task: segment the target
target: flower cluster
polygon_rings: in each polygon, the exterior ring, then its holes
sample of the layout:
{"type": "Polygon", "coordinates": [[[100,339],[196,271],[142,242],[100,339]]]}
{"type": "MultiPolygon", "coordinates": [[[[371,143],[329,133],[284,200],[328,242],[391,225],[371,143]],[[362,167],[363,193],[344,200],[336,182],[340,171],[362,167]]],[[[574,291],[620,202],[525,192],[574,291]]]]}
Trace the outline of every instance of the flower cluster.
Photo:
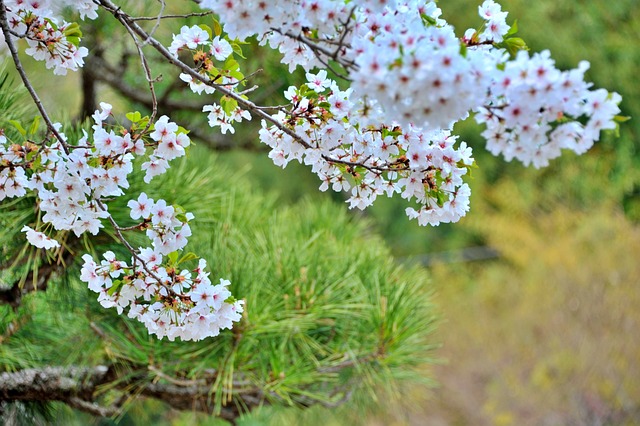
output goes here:
{"type": "Polygon", "coordinates": [[[358,68],[352,74],[354,93],[361,98],[367,96],[376,99],[390,118],[404,125],[414,124],[422,127],[448,129],[454,122],[466,117],[471,110],[483,104],[486,98],[486,89],[490,81],[489,69],[496,64],[492,57],[475,50],[462,50],[460,41],[456,36],[452,27],[439,21],[440,10],[432,2],[423,8],[414,7],[392,11],[386,8],[382,13],[366,15],[364,22],[353,30],[352,50],[356,53],[354,60],[358,68]]]}
{"type": "Polygon", "coordinates": [[[479,42],[502,42],[505,34],[509,31],[510,27],[506,22],[507,12],[503,12],[500,5],[491,0],[485,0],[483,4],[478,9],[480,17],[485,20],[485,29],[479,36],[479,42]]]}
{"type": "Polygon", "coordinates": [[[77,24],[70,24],[64,21],[60,22],[58,15],[59,9],[69,6],[80,12],[81,18],[96,19],[98,5],[90,0],[73,1],[69,0],[49,0],[33,1],[9,0],[4,2],[7,13],[7,19],[12,31],[25,38],[29,47],[24,51],[38,61],[44,61],[48,69],[53,68],[55,74],[66,75],[68,70],[75,71],[84,64],[84,58],[88,53],[88,49],[79,46],[81,33],[77,24]]]}
{"type": "MultiPolygon", "coordinates": [[[[230,36],[242,39],[256,34],[283,54],[283,62],[289,65],[290,72],[299,65],[307,70],[327,65],[330,60],[335,60],[349,70],[355,95],[375,99],[392,119],[404,125],[414,124],[421,127],[448,128],[453,122],[466,117],[469,111],[483,104],[490,81],[489,70],[497,64],[483,52],[461,50],[461,41],[456,37],[452,27],[439,17],[441,13],[434,2],[406,1],[356,1],[348,5],[339,0],[322,0],[296,3],[274,0],[257,4],[247,0],[223,1],[205,0],[200,5],[219,14],[230,36]]],[[[500,8],[493,1],[487,0],[482,7],[485,16],[492,16],[489,24],[500,36],[508,30],[509,26],[497,24],[507,15],[493,10],[500,8]]]]}
{"type": "Polygon", "coordinates": [[[45,234],[41,232],[36,231],[28,226],[24,226],[20,231],[26,233],[26,237],[30,244],[36,247],[40,248],[49,249],[61,247],[59,243],[45,234]]]}
{"type": "MultiPolygon", "coordinates": [[[[221,1],[205,0],[200,5],[218,13],[228,34],[243,39],[254,34],[283,53],[283,60],[292,70],[299,65],[306,69],[328,65],[330,60],[342,65],[352,81],[348,104],[358,105],[367,112],[350,114],[351,127],[365,129],[369,126],[399,129],[403,135],[410,130],[429,135],[448,134],[454,123],[475,112],[476,120],[488,126],[483,133],[490,152],[540,167],[559,155],[563,147],[581,154],[599,139],[601,130],[615,128],[620,96],[603,90],[591,91],[583,79],[587,64],[583,62],[577,70],[562,73],[556,69],[547,52],[530,56],[526,51],[515,52],[526,47],[506,21],[507,14],[494,0],[485,0],[477,10],[484,22],[480,29],[469,29],[459,40],[449,24],[441,18],[441,11],[434,2],[404,1],[364,1],[319,0],[292,4],[277,0],[256,3],[248,0],[221,1]]],[[[304,126],[314,128],[314,137],[308,137],[308,128],[292,125],[305,107],[304,94],[290,110],[274,117],[277,125],[271,128],[272,137],[262,133],[260,138],[274,148],[269,155],[279,165],[285,165],[292,157],[312,165],[315,171],[324,170],[326,158],[334,154],[312,155],[305,151],[309,142],[295,143],[295,138],[283,131],[283,125],[303,139],[321,139],[326,137],[313,127],[319,123],[307,118],[304,126]]],[[[349,202],[359,207],[368,205],[379,192],[366,185],[349,202]]],[[[355,158],[379,159],[377,153],[356,149],[355,158]]],[[[344,174],[330,171],[326,183],[334,185],[336,178],[345,182],[344,174]]],[[[357,135],[365,135],[370,132],[348,132],[351,146],[358,147],[357,135]]],[[[416,193],[416,198],[431,206],[434,202],[416,193]]],[[[318,82],[310,80],[305,87],[316,90],[318,82]]],[[[233,120],[225,120],[223,130],[228,130],[233,120]]],[[[341,128],[343,124],[332,124],[329,129],[341,128]]],[[[449,194],[458,194],[457,190],[448,187],[449,194]]],[[[393,145],[403,156],[402,146],[393,145]]],[[[362,163],[352,159],[345,163],[362,163]]],[[[335,114],[335,105],[329,114],[335,114]]],[[[430,220],[422,223],[438,223],[430,220]]]]}
{"type": "MultiPolygon", "coordinates": [[[[229,302],[228,281],[213,287],[204,269],[205,263],[201,261],[194,277],[187,271],[177,272],[176,256],[186,245],[191,233],[189,222],[194,215],[167,204],[165,200],[153,201],[144,192],[135,200],[130,200],[131,219],[143,221],[126,229],[118,226],[108,212],[107,200],[121,196],[129,186],[128,178],[133,169],[133,158],[147,154],[147,145],[154,148],[142,166],[146,182],[165,171],[170,160],[185,155],[185,148],[191,145],[188,136],[164,115],[152,125],[138,113],[126,115],[132,122],[130,129],[120,127],[117,133],[107,121],[111,115],[111,105],[102,102],[101,109],[95,112],[92,138],[87,134],[71,145],[58,124],[55,142],[11,144],[4,135],[0,135],[0,199],[26,195],[27,191],[33,191],[38,199],[43,222],[58,230],[71,230],[78,236],[86,232],[96,235],[103,226],[103,219],[109,219],[119,236],[125,231],[143,230],[151,241],[151,247],[132,250],[131,266],[115,260],[113,254],[105,254],[107,261],[97,265],[90,255],[86,255],[81,278],[88,283],[90,288],[100,294],[99,301],[105,307],[116,306],[121,313],[123,308],[130,306],[129,315],[145,323],[151,333],[172,338],[179,337],[184,340],[199,339],[217,334],[221,328],[231,328],[231,323],[239,320],[242,307],[240,302],[229,302]],[[112,279],[122,276],[122,280],[114,284],[112,279]]],[[[61,246],[58,242],[41,232],[26,226],[22,229],[31,245],[51,250],[61,246]]],[[[196,259],[195,255],[189,255],[187,260],[196,259]]]]}
{"type": "MultiPolygon", "coordinates": [[[[237,92],[238,85],[244,77],[239,69],[239,65],[233,57],[234,49],[228,40],[217,35],[211,40],[208,31],[199,26],[182,26],[180,34],[174,35],[169,50],[172,54],[177,55],[179,51],[189,51],[197,67],[199,74],[232,92],[237,92]]],[[[208,120],[211,127],[220,126],[222,133],[235,133],[234,124],[246,120],[252,120],[249,112],[239,107],[236,101],[223,95],[221,104],[215,103],[203,106],[203,112],[208,112],[208,120]]],[[[215,93],[215,88],[186,73],[180,73],[181,80],[189,84],[190,89],[197,94],[205,93],[210,94],[215,93]]],[[[239,49],[238,44],[235,49],[239,49]]]]}
{"type": "Polygon", "coordinates": [[[341,91],[335,82],[326,78],[326,71],[317,74],[307,73],[307,83],[299,88],[290,87],[284,96],[292,102],[288,109],[281,111],[273,117],[281,126],[269,125],[263,119],[260,140],[272,148],[269,157],[278,165],[284,167],[293,159],[310,166],[322,182],[320,190],[350,191],[349,206],[363,209],[372,204],[379,195],[384,194],[390,197],[398,192],[402,198],[419,203],[418,209],[408,208],[406,213],[422,225],[458,221],[469,208],[469,188],[462,179],[472,165],[471,149],[463,142],[455,146],[456,138],[444,130],[429,131],[410,125],[404,127],[396,123],[384,124],[383,111],[375,104],[352,100],[351,90],[341,91]],[[295,139],[292,134],[301,136],[295,139]]]}
{"type": "MultiPolygon", "coordinates": [[[[209,77],[218,84],[234,86],[239,80],[231,75],[222,73],[215,65],[214,58],[216,62],[221,62],[226,60],[232,55],[233,51],[230,43],[225,39],[218,36],[210,40],[209,32],[199,26],[191,26],[193,27],[182,26],[180,34],[173,36],[173,41],[168,50],[174,55],[177,55],[179,51],[190,51],[197,68],[201,75],[209,77]]],[[[203,91],[208,94],[214,93],[214,88],[203,83],[202,81],[195,79],[190,75],[185,73],[181,73],[180,78],[189,84],[190,88],[194,93],[201,94],[203,91]]]]}
{"type": "Polygon", "coordinates": [[[150,156],[148,161],[142,164],[142,168],[146,173],[144,179],[145,183],[149,183],[153,177],[163,174],[169,167],[169,161],[185,155],[185,150],[190,144],[190,140],[186,133],[180,131],[179,127],[176,123],[170,122],[168,116],[162,116],[156,121],[154,130],[150,133],[150,138],[158,144],[150,156]]]}
{"type": "MultiPolygon", "coordinates": [[[[34,190],[40,201],[39,208],[44,214],[43,221],[52,225],[56,230],[71,230],[78,236],[87,231],[94,235],[103,227],[101,220],[108,217],[107,207],[101,200],[108,197],[117,197],[124,194],[123,190],[129,187],[128,176],[133,170],[132,161],[135,155],[144,155],[146,151],[143,137],[129,132],[119,135],[112,130],[108,130],[105,121],[111,114],[111,105],[102,102],[102,110],[94,113],[93,144],[89,143],[89,137],[86,133],[75,145],[69,144],[58,123],[57,134],[62,140],[48,145],[46,141],[39,145],[29,143],[8,145],[5,136],[0,141],[1,166],[0,179],[0,199],[25,195],[27,190],[34,190]]],[[[189,145],[189,138],[182,133],[176,133],[178,126],[168,121],[165,115],[157,121],[155,129],[148,138],[157,142],[148,162],[141,165],[147,172],[145,180],[164,172],[168,166],[168,160],[184,155],[184,147],[189,145]]]]}
{"type": "Polygon", "coordinates": [[[548,51],[529,56],[527,52],[520,52],[514,61],[509,61],[491,86],[491,104],[479,109],[476,120],[486,125],[486,130],[481,134],[487,139],[487,149],[494,155],[502,154],[508,162],[514,158],[527,165],[531,163],[536,167],[548,166],[549,160],[559,156],[562,149],[569,149],[579,154],[586,152],[600,136],[602,130],[616,128],[615,117],[620,111],[617,105],[621,100],[618,94],[610,94],[604,90],[589,91],[590,85],[584,81],[584,74],[589,64],[583,61],[578,68],[570,71],[562,72],[556,69],[548,51]]]}
{"type": "Polygon", "coordinates": [[[144,219],[136,228],[145,229],[152,247],[140,248],[133,254],[130,264],[117,260],[113,252],[107,252],[99,265],[90,254],[84,255],[81,276],[91,290],[99,293],[98,301],[106,308],[115,307],[120,314],[128,307],[128,316],[143,322],[151,334],[155,334],[160,338],[167,336],[171,341],[178,337],[184,340],[198,340],[218,335],[221,329],[231,328],[233,322],[239,321],[243,312],[242,301],[235,301],[227,288],[229,281],[220,279],[220,284],[213,286],[209,278],[209,273],[205,272],[206,260],[200,259],[197,268],[192,271],[178,269],[180,264],[195,259],[195,255],[188,253],[178,260],[178,253],[186,244],[191,232],[188,222],[194,216],[189,213],[181,214],[163,200],[155,202],[142,192],[137,200],[128,201],[132,220],[144,219]]]}
{"type": "Polygon", "coordinates": [[[251,120],[251,116],[249,112],[237,106],[228,115],[222,106],[215,103],[209,105],[205,105],[203,108],[203,112],[208,112],[208,122],[211,127],[220,126],[222,135],[227,133],[225,132],[235,133],[234,123],[238,123],[244,120],[251,120]]]}

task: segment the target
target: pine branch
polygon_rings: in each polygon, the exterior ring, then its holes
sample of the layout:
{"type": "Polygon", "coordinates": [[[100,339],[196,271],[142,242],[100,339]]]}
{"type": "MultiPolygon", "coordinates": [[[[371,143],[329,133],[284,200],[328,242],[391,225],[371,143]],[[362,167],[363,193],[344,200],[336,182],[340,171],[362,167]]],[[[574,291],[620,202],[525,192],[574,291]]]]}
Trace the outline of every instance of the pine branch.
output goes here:
{"type": "MultiPolygon", "coordinates": [[[[61,401],[84,411],[89,411],[89,405],[93,399],[94,392],[98,386],[109,382],[113,378],[113,373],[107,366],[83,367],[73,367],[45,367],[37,369],[27,369],[14,372],[7,372],[0,374],[0,401],[61,401]]],[[[93,408],[94,414],[99,411],[97,406],[93,408]]],[[[107,411],[101,411],[107,415],[107,411]]]]}
{"type": "MultiPolygon", "coordinates": [[[[109,417],[114,415],[120,410],[120,404],[116,403],[106,407],[99,404],[96,400],[101,387],[107,387],[121,391],[125,395],[132,394],[149,397],[163,401],[176,409],[193,410],[212,413],[214,408],[210,398],[211,385],[197,385],[181,386],[171,383],[140,383],[147,377],[143,368],[121,377],[115,368],[102,365],[92,367],[54,367],[50,366],[0,374],[0,402],[32,401],[45,402],[58,401],[67,404],[71,407],[101,417],[109,417]]],[[[242,399],[242,406],[250,409],[265,403],[261,391],[256,388],[236,398],[242,399]]],[[[233,406],[223,407],[218,415],[225,420],[234,421],[241,415],[239,403],[233,406]]],[[[120,403],[127,398],[119,398],[120,403]]]]}
{"type": "Polygon", "coordinates": [[[49,281],[53,276],[63,273],[65,268],[73,262],[75,255],[71,250],[64,248],[60,254],[58,262],[54,264],[44,264],[39,267],[35,274],[32,268],[24,280],[20,279],[16,281],[8,287],[0,288],[0,305],[7,304],[15,308],[21,304],[22,297],[30,292],[39,291],[46,291],[49,281]]]}
{"type": "MultiPolygon", "coordinates": [[[[234,404],[221,407],[217,413],[212,394],[212,387],[217,375],[201,380],[189,381],[171,377],[148,366],[138,366],[133,369],[122,369],[111,366],[99,365],[91,367],[70,366],[66,367],[47,366],[40,368],[27,369],[0,374],[0,402],[45,402],[60,401],[78,410],[100,417],[110,417],[116,415],[121,408],[121,404],[131,395],[147,397],[163,401],[175,409],[182,410],[198,411],[216,415],[233,423],[245,412],[272,402],[258,385],[250,385],[241,377],[231,383],[234,404]],[[98,400],[102,389],[111,389],[121,393],[117,401],[108,406],[100,405],[98,400]]],[[[303,395],[298,396],[297,403],[303,406],[321,405],[330,408],[340,405],[351,398],[354,388],[354,383],[347,383],[344,387],[335,389],[334,395],[342,395],[338,400],[324,401],[303,395]]],[[[335,366],[334,373],[354,366],[356,362],[346,361],[335,366]]],[[[272,399],[279,399],[276,394],[271,394],[272,399]]],[[[376,357],[365,357],[366,361],[376,357]]]]}

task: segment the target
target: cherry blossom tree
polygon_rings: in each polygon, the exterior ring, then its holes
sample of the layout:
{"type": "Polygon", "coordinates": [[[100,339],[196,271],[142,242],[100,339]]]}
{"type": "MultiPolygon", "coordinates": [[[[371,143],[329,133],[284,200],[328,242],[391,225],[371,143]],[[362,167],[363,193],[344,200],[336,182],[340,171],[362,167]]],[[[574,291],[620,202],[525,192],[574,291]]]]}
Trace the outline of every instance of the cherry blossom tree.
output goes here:
{"type": "MultiPolygon", "coordinates": [[[[163,110],[154,63],[159,60],[179,71],[179,83],[204,99],[199,112],[215,133],[232,134],[248,120],[261,122],[257,136],[276,166],[284,167],[293,160],[306,165],[319,177],[319,189],[346,193],[349,208],[365,209],[383,195],[407,200],[406,216],[425,226],[459,221],[469,211],[470,186],[466,182],[475,163],[471,148],[453,133],[454,124],[471,116],[482,126],[488,152],[542,168],[567,149],[582,154],[598,141],[602,132],[618,127],[620,96],[584,82],[587,61],[568,71],[557,70],[549,52],[530,53],[524,41],[517,36],[517,26],[497,2],[486,0],[478,7],[478,26],[459,33],[445,20],[437,3],[413,0],[317,0],[309,1],[199,0],[199,12],[168,14],[163,0],[155,16],[138,16],[110,0],[50,0],[38,1],[0,0],[0,21],[6,51],[44,122],[43,132],[35,124],[27,130],[18,122],[0,135],[0,201],[32,197],[37,219],[21,229],[27,242],[59,259],[69,253],[69,239],[109,233],[123,250],[83,254],[80,276],[102,305],[143,323],[150,335],[171,340],[196,341],[214,337],[242,321],[247,294],[231,295],[229,279],[212,275],[207,261],[187,249],[195,215],[180,206],[152,196],[144,189],[132,194],[135,178],[152,185],[191,149],[192,133],[163,110]],[[80,70],[89,58],[80,25],[65,19],[96,20],[101,15],[113,21],[130,37],[146,87],[146,94],[135,94],[149,106],[149,113],[116,111],[105,101],[90,116],[91,127],[67,137],[66,124],[54,122],[21,63],[19,48],[59,76],[80,70]],[[284,105],[259,101],[260,88],[253,84],[257,69],[242,69],[247,43],[278,51],[290,74],[305,76],[284,91],[284,105]],[[198,25],[185,25],[169,39],[161,35],[166,21],[199,20],[198,25]],[[125,224],[112,213],[112,207],[123,195],[130,214],[125,224]]],[[[100,384],[104,370],[93,376],[100,384]]],[[[116,80],[112,85],[126,91],[116,80]]]]}

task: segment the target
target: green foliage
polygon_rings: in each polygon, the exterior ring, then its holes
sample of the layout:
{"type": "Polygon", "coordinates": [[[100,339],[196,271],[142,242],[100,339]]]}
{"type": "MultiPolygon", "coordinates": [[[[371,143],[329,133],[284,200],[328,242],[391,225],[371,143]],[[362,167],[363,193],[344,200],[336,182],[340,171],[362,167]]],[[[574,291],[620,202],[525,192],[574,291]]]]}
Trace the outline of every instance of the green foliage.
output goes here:
{"type": "MultiPolygon", "coordinates": [[[[52,284],[48,292],[30,295],[16,313],[4,306],[0,332],[8,333],[9,324],[17,324],[15,331],[0,345],[0,369],[11,370],[48,364],[80,364],[113,363],[126,370],[149,365],[150,373],[139,380],[136,386],[168,376],[195,379],[216,376],[211,392],[211,403],[216,407],[232,403],[241,390],[231,384],[240,377],[246,385],[262,389],[270,402],[283,405],[335,404],[351,390],[397,389],[406,381],[426,382],[423,366],[430,361],[431,344],[429,339],[434,319],[423,272],[398,266],[380,239],[368,233],[366,223],[352,221],[343,209],[332,204],[303,201],[291,207],[275,207],[275,196],[255,191],[241,174],[228,171],[213,155],[196,148],[188,160],[180,162],[168,175],[154,180],[146,190],[151,198],[162,197],[196,214],[190,249],[208,259],[213,276],[231,279],[233,295],[246,300],[246,313],[240,325],[214,339],[193,343],[160,341],[147,335],[143,325],[101,308],[90,291],[78,279],[78,262],[67,269],[68,288],[52,284]]],[[[114,203],[109,209],[123,226],[130,222],[126,205],[114,203]]],[[[107,249],[120,250],[110,240],[86,241],[98,254],[107,249]]],[[[15,233],[5,238],[20,238],[15,233]]]]}

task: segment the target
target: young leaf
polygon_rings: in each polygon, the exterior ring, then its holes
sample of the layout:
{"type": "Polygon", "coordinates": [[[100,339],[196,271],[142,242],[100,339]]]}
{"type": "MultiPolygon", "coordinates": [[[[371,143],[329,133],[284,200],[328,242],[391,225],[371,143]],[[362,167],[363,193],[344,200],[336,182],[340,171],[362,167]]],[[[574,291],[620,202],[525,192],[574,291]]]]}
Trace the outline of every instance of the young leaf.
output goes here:
{"type": "Polygon", "coordinates": [[[223,110],[227,116],[232,114],[232,112],[236,109],[238,105],[237,101],[233,99],[226,96],[223,96],[220,101],[220,104],[223,109],[223,110]]]}
{"type": "Polygon", "coordinates": [[[126,114],[125,113],[125,117],[131,121],[133,123],[138,123],[141,119],[142,118],[140,112],[136,111],[134,112],[130,112],[126,114]]]}
{"type": "Polygon", "coordinates": [[[189,252],[184,255],[180,259],[178,262],[178,264],[192,260],[197,259],[198,259],[198,256],[192,252],[189,252]]]}
{"type": "Polygon", "coordinates": [[[29,129],[28,134],[30,135],[35,135],[39,127],[40,116],[36,116],[33,121],[29,129]]]}
{"type": "Polygon", "coordinates": [[[10,122],[18,131],[21,135],[26,136],[27,132],[26,131],[22,126],[21,123],[16,120],[9,120],[9,124],[10,122]]]}
{"type": "Polygon", "coordinates": [[[220,36],[222,32],[222,28],[218,20],[214,18],[213,19],[213,31],[215,35],[216,36],[220,36]]]}

